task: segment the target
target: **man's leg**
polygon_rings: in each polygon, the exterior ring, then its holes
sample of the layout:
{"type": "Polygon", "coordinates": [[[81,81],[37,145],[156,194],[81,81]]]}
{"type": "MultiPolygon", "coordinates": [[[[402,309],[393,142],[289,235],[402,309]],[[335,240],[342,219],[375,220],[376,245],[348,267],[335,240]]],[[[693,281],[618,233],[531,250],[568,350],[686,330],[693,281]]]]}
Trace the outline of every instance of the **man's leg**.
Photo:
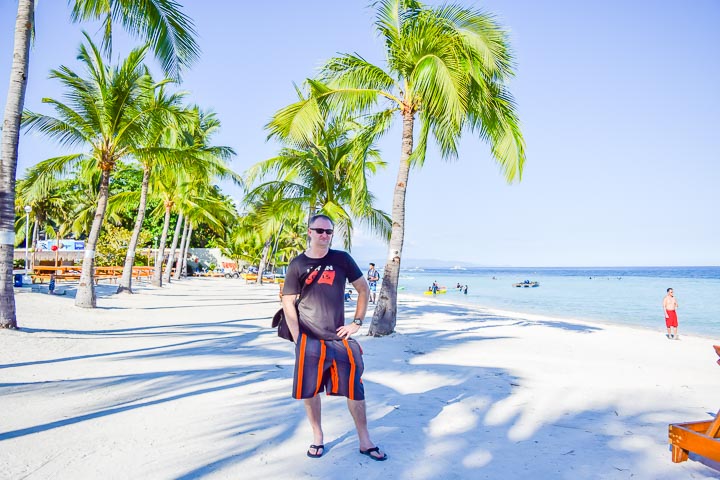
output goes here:
{"type": "MultiPolygon", "coordinates": [[[[367,450],[376,446],[374,444],[370,438],[367,426],[366,411],[366,405],[364,400],[354,400],[348,399],[347,401],[349,410],[353,418],[359,438],[359,446],[360,450],[367,450]]],[[[381,451],[377,452],[371,452],[372,456],[380,458],[384,456],[384,452],[381,451]]]]}
{"type": "MultiPolygon", "coordinates": [[[[321,400],[319,395],[315,395],[314,397],[308,399],[304,399],[304,403],[308,420],[313,431],[313,445],[323,445],[324,438],[321,423],[321,400]]],[[[314,454],[325,453],[311,448],[310,453],[314,454]]]]}

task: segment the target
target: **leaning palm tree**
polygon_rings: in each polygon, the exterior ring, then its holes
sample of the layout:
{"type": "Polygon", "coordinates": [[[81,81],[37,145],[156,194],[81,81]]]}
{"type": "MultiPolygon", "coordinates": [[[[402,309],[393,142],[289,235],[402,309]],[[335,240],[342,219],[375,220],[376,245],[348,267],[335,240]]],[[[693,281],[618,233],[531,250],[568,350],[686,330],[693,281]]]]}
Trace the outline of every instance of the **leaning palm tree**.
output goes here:
{"type": "Polygon", "coordinates": [[[80,46],[78,58],[86,69],[85,79],[65,66],[51,72],[51,77],[59,80],[66,88],[67,103],[52,99],[42,100],[54,107],[57,117],[26,111],[22,124],[30,130],[37,130],[64,145],[89,147],[89,152],[72,154],[45,160],[35,167],[40,175],[63,175],[73,166],[83,163],[100,175],[97,205],[87,242],[80,281],[75,301],[76,306],[91,308],[97,306],[93,278],[95,249],[105,215],[109,194],[110,177],[119,159],[140,155],[136,150],[141,145],[146,131],[165,119],[163,107],[152,101],[154,90],[160,86],[153,83],[143,63],[147,47],[134,49],[118,67],[112,67],[104,63],[103,55],[86,33],[87,45],[80,46]]]}
{"type": "Polygon", "coordinates": [[[314,90],[312,98],[287,108],[281,115],[286,116],[287,134],[297,138],[309,138],[314,130],[311,126],[322,124],[321,106],[326,105],[348,115],[371,112],[378,121],[379,132],[385,132],[388,118],[399,116],[402,124],[402,147],[392,206],[392,231],[381,291],[369,331],[371,335],[386,335],[395,330],[397,306],[397,290],[404,239],[406,190],[411,167],[422,167],[430,138],[437,143],[442,159],[457,158],[457,146],[463,131],[470,130],[488,143],[508,182],[520,179],[525,158],[524,143],[512,98],[505,83],[513,75],[512,57],[506,32],[499,26],[491,15],[452,4],[431,8],[411,0],[377,0],[375,28],[385,42],[387,68],[372,64],[356,54],[347,54],[331,59],[323,68],[318,81],[310,81],[314,90]]]}
{"type": "MultiPolygon", "coordinates": [[[[35,0],[19,0],[15,29],[13,59],[3,122],[2,137],[0,144],[0,328],[17,328],[12,278],[13,238],[12,226],[14,219],[13,212],[20,127],[29,70],[30,41],[34,27],[35,0]]],[[[104,40],[108,51],[111,44],[113,25],[119,22],[132,34],[150,42],[157,57],[168,75],[178,77],[182,68],[187,67],[197,59],[199,53],[192,21],[180,10],[180,5],[173,0],[71,0],[73,21],[93,20],[102,19],[104,28],[104,40]]]]}
{"type": "MultiPolygon", "coordinates": [[[[136,250],[145,216],[151,175],[152,170],[175,168],[181,169],[192,161],[185,149],[179,148],[173,140],[175,131],[184,120],[186,113],[180,104],[183,94],[166,94],[162,86],[156,91],[152,101],[159,107],[158,111],[164,114],[164,121],[156,123],[156,129],[147,128],[142,144],[135,149],[135,155],[142,167],[143,174],[137,207],[137,213],[134,228],[129,242],[121,278],[118,286],[117,293],[132,293],[132,271],[135,259],[136,250]]],[[[135,195],[128,195],[129,200],[135,195]]]]}

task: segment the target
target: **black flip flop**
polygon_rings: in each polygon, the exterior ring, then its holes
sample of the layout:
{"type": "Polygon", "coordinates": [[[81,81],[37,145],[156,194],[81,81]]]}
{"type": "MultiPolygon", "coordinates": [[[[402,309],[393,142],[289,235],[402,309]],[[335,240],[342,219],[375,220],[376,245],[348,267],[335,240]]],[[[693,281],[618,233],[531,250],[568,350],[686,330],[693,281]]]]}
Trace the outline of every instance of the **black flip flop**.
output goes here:
{"type": "Polygon", "coordinates": [[[379,453],[379,447],[375,446],[377,447],[373,447],[366,450],[359,450],[360,453],[367,456],[376,461],[385,461],[387,458],[387,454],[385,453],[384,452],[382,457],[375,456],[371,454],[374,452],[379,453]]]}
{"type": "Polygon", "coordinates": [[[307,452],[307,456],[311,458],[318,458],[322,457],[325,452],[325,446],[323,445],[310,445],[308,450],[307,452]],[[310,452],[310,449],[315,449],[316,453],[314,454],[310,452]],[[321,448],[322,452],[318,452],[321,448]]]}

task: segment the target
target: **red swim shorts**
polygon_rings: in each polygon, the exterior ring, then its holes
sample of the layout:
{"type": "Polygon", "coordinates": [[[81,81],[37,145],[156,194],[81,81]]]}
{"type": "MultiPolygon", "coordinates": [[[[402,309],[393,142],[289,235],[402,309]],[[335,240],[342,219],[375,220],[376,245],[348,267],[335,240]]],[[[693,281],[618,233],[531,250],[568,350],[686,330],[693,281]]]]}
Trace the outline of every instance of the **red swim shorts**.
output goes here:
{"type": "Polygon", "coordinates": [[[670,311],[666,310],[666,317],[665,319],[667,328],[674,327],[678,327],[677,313],[674,310],[670,311]]]}

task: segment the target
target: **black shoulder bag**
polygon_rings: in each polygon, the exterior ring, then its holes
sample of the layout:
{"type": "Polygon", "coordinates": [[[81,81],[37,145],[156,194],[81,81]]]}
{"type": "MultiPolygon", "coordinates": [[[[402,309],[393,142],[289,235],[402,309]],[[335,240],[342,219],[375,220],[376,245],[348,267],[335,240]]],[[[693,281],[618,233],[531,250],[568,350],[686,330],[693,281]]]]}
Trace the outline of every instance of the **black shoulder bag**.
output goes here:
{"type": "MultiPolygon", "coordinates": [[[[293,338],[286,320],[283,308],[282,307],[274,314],[272,321],[272,328],[277,328],[277,333],[279,337],[293,342],[293,338]]],[[[305,285],[305,276],[301,282],[301,290],[297,300],[295,302],[296,314],[299,322],[299,313],[298,306],[303,295],[311,286],[317,282],[324,271],[326,266],[325,264],[321,264],[320,269],[317,274],[313,279],[310,284],[305,285]]]]}

